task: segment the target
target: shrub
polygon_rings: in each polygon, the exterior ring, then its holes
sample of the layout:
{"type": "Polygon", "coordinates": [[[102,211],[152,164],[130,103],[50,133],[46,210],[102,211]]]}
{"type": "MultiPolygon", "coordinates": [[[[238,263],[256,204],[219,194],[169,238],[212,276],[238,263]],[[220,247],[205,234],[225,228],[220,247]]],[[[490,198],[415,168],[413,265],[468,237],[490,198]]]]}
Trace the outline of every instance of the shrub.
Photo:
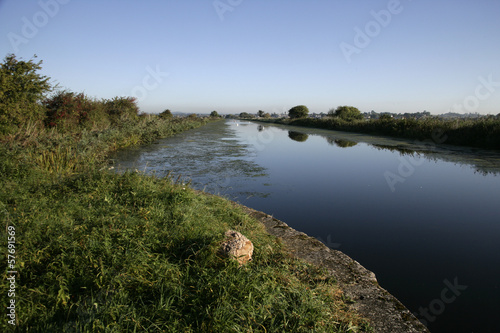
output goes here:
{"type": "Polygon", "coordinates": [[[168,109],[165,110],[159,114],[159,117],[163,119],[169,119],[173,117],[173,116],[170,110],[168,109]]]}
{"type": "Polygon", "coordinates": [[[221,117],[220,116],[217,111],[216,112],[215,110],[211,112],[210,117],[215,117],[213,118],[217,117],[221,117]]]}
{"type": "Polygon", "coordinates": [[[360,111],[356,107],[350,106],[340,106],[335,110],[331,109],[328,113],[329,116],[336,117],[348,121],[359,120],[363,119],[363,116],[360,111]]]}
{"type": "Polygon", "coordinates": [[[252,114],[250,114],[246,112],[241,112],[243,113],[240,113],[239,117],[242,118],[254,118],[256,117],[252,114]]]}
{"type": "Polygon", "coordinates": [[[304,105],[299,105],[290,109],[288,113],[289,113],[289,117],[292,119],[299,118],[303,118],[307,116],[309,112],[308,108],[304,105]]]}
{"type": "Polygon", "coordinates": [[[46,110],[45,125],[49,127],[56,127],[60,129],[72,129],[77,127],[81,127],[91,129],[95,127],[104,128],[110,124],[102,102],[90,99],[82,93],[77,94],[69,91],[61,91],[43,101],[43,104],[46,110]]]}
{"type": "Polygon", "coordinates": [[[116,97],[105,102],[106,111],[110,119],[113,124],[119,123],[128,120],[136,120],[138,117],[139,109],[136,103],[136,98],[132,97],[116,97]]]}

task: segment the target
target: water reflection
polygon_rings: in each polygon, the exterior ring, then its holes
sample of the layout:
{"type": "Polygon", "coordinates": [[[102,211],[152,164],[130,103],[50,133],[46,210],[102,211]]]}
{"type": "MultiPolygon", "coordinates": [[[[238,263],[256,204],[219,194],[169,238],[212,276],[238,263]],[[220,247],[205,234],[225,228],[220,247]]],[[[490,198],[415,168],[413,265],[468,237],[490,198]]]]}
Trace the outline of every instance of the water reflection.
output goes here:
{"type": "MultiPolygon", "coordinates": [[[[290,130],[287,126],[272,124],[267,125],[258,124],[256,129],[260,132],[269,130],[273,131],[278,130],[286,130],[290,139],[299,142],[304,142],[311,136],[319,136],[324,138],[330,145],[342,148],[349,148],[358,146],[359,143],[363,143],[378,150],[396,152],[403,156],[416,156],[425,158],[428,161],[437,162],[441,161],[448,162],[473,168],[475,173],[486,175],[490,174],[495,175],[500,174],[500,151],[445,145],[400,139],[381,137],[377,137],[361,134],[308,128],[304,128],[303,131],[290,130]]],[[[247,125],[252,124],[248,122],[242,124],[247,125]]]]}
{"type": "MultiPolygon", "coordinates": [[[[184,132],[172,137],[159,140],[156,144],[129,148],[115,153],[112,158],[116,165],[116,171],[121,172],[128,170],[136,170],[161,177],[171,174],[185,182],[190,182],[195,189],[225,195],[230,192],[232,196],[242,196],[265,197],[269,195],[269,190],[250,191],[249,180],[265,179],[268,177],[266,169],[255,162],[255,152],[250,144],[237,137],[232,129],[224,124],[212,123],[198,129],[184,132]]],[[[234,123],[238,126],[248,126],[250,123],[234,123]]]]}
{"type": "Polygon", "coordinates": [[[405,147],[376,144],[371,145],[378,150],[387,150],[393,152],[397,152],[402,156],[412,156],[417,155],[424,158],[429,161],[437,162],[441,161],[454,163],[456,165],[463,165],[472,167],[474,169],[474,173],[485,175],[489,174],[494,175],[500,174],[500,156],[493,151],[487,151],[463,147],[455,147],[441,148],[434,145],[422,146],[415,145],[413,150],[405,147]]]}
{"type": "Polygon", "coordinates": [[[299,142],[305,142],[308,138],[309,137],[308,134],[302,133],[303,132],[292,131],[288,131],[288,137],[293,140],[299,142]]]}
{"type": "Polygon", "coordinates": [[[353,141],[342,139],[338,139],[331,137],[326,137],[327,142],[331,145],[336,146],[342,148],[347,148],[356,146],[358,143],[353,141]]]}

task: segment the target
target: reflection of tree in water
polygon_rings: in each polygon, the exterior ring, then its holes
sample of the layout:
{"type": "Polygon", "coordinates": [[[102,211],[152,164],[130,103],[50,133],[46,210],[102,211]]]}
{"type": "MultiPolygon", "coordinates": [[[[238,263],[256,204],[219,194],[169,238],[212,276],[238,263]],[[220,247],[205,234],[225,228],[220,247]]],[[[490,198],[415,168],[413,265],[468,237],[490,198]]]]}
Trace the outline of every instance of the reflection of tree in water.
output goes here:
{"type": "Polygon", "coordinates": [[[295,141],[301,142],[305,142],[308,138],[308,135],[304,133],[293,131],[288,131],[288,134],[289,138],[295,141]]]}
{"type": "Polygon", "coordinates": [[[406,155],[415,155],[413,154],[417,152],[416,151],[411,149],[398,147],[399,146],[393,146],[377,144],[372,144],[372,146],[378,150],[388,150],[392,152],[396,152],[401,153],[399,154],[403,156],[406,155]]]}
{"type": "Polygon", "coordinates": [[[376,144],[372,144],[372,146],[378,150],[388,150],[392,152],[397,152],[402,156],[412,156],[425,158],[429,161],[437,162],[442,161],[454,163],[456,165],[468,165],[475,169],[474,174],[480,174],[484,176],[492,174],[496,176],[496,175],[500,174],[500,170],[498,162],[499,159],[488,160],[488,158],[484,159],[479,156],[475,156],[474,154],[458,151],[448,151],[438,150],[436,146],[430,145],[425,146],[419,145],[414,146],[421,149],[424,147],[427,150],[417,150],[396,146],[376,144]]]}
{"type": "Polygon", "coordinates": [[[327,137],[327,142],[331,145],[337,146],[342,148],[346,148],[356,146],[357,144],[357,142],[355,142],[343,139],[335,139],[331,137],[327,137]]]}
{"type": "Polygon", "coordinates": [[[264,126],[260,125],[258,125],[258,131],[261,132],[264,130],[264,126]]]}

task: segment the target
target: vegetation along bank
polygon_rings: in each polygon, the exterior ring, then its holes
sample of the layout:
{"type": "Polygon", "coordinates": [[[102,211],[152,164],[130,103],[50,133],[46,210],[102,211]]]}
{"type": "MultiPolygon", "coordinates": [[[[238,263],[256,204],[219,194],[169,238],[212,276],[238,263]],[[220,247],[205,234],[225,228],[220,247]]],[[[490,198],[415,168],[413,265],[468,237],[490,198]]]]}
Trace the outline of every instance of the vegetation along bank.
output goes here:
{"type": "Polygon", "coordinates": [[[273,118],[268,114],[268,116],[257,117],[246,114],[244,118],[263,122],[345,131],[387,136],[417,140],[424,143],[457,145],[500,150],[500,114],[496,116],[485,116],[472,119],[447,119],[427,115],[418,119],[409,115],[398,119],[388,114],[382,114],[378,119],[366,119],[357,108],[350,106],[340,106],[321,117],[315,118],[308,116],[309,111],[306,106],[300,105],[289,110],[287,118],[273,118]]]}
{"type": "Polygon", "coordinates": [[[2,282],[0,286],[0,303],[12,307],[0,322],[1,331],[64,332],[125,332],[129,331],[172,332],[355,332],[372,331],[370,324],[350,306],[354,301],[345,294],[334,277],[325,270],[294,258],[279,239],[266,232],[264,225],[228,200],[203,194],[169,178],[160,179],[135,172],[116,174],[109,170],[108,157],[110,152],[132,145],[142,144],[205,124],[219,118],[173,117],[166,111],[158,115],[141,115],[134,100],[126,97],[117,97],[110,100],[95,100],[84,95],[66,91],[52,91],[48,78],[38,74],[41,63],[18,60],[13,56],[7,56],[0,70],[0,215],[5,227],[1,230],[0,245],[2,252],[2,282]],[[241,268],[235,261],[219,256],[217,250],[229,228],[238,231],[250,238],[255,247],[253,261],[241,268]]]}

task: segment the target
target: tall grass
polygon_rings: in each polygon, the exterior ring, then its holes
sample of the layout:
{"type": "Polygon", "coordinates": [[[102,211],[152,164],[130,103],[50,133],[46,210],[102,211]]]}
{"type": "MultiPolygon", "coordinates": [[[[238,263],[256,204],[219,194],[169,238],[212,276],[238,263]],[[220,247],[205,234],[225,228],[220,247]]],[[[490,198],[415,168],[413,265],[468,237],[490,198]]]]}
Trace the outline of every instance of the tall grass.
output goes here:
{"type": "Polygon", "coordinates": [[[183,118],[163,119],[153,115],[149,115],[134,120],[126,121],[114,126],[110,126],[105,129],[96,131],[83,129],[71,132],[61,131],[54,128],[37,127],[32,124],[28,124],[24,127],[19,129],[16,133],[5,136],[1,139],[3,145],[9,149],[18,151],[25,159],[34,163],[41,169],[54,174],[71,174],[105,166],[109,152],[135,145],[152,143],[159,138],[173,135],[182,131],[206,124],[210,120],[201,118],[191,119],[183,118]]]}

